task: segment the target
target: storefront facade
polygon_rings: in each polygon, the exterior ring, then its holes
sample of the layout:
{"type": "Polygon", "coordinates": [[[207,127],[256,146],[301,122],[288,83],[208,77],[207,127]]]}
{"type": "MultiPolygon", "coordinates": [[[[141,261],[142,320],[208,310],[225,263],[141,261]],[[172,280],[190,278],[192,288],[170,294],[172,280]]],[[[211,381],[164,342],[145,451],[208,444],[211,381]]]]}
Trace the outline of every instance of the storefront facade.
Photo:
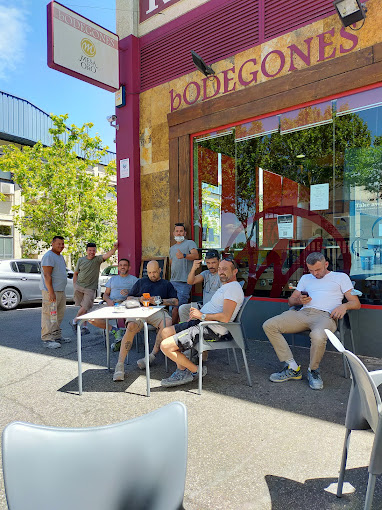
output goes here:
{"type": "MultiPolygon", "coordinates": [[[[379,317],[382,306],[382,246],[382,48],[380,30],[382,16],[376,0],[369,0],[367,18],[361,30],[344,29],[330,1],[295,2],[267,0],[231,2],[212,0],[180,15],[184,1],[180,0],[161,12],[173,14],[173,19],[146,33],[143,28],[154,20],[154,14],[141,22],[136,35],[129,35],[121,41],[121,81],[130,93],[130,109],[120,108],[116,113],[121,119],[117,140],[118,159],[130,158],[130,181],[118,179],[119,198],[129,196],[119,207],[119,234],[125,244],[129,243],[126,216],[134,226],[134,239],[139,242],[144,256],[168,255],[174,221],[184,221],[192,238],[204,250],[212,247],[234,255],[240,266],[240,279],[245,280],[245,293],[252,296],[253,313],[246,327],[249,338],[265,338],[260,326],[264,320],[286,308],[286,298],[305,270],[306,256],[313,251],[324,251],[333,270],[348,272],[356,288],[362,292],[362,309],[351,316],[359,353],[382,356],[378,341],[379,317]],[[207,78],[192,69],[191,48],[200,54],[214,68],[215,76],[207,78]]],[[[159,4],[158,0],[145,7],[147,11],[159,4]]],[[[130,244],[138,259],[137,245],[130,244]]]]}

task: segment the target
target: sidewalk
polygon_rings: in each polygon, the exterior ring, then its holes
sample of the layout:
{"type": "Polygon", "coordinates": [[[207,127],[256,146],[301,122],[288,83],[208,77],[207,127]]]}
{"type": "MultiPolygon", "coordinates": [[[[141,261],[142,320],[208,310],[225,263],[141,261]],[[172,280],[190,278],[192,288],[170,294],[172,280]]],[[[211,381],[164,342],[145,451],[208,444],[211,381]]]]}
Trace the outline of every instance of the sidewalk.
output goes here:
{"type": "MultiPolygon", "coordinates": [[[[39,342],[25,339],[25,335],[18,333],[19,324],[14,321],[14,333],[0,339],[0,430],[8,423],[17,420],[60,426],[97,426],[125,420],[144,414],[175,400],[182,401],[188,408],[189,432],[188,468],[184,504],[185,510],[218,510],[353,509],[362,509],[367,481],[367,468],[374,434],[366,431],[352,433],[346,480],[355,488],[355,492],[340,499],[324,490],[337,479],[344,437],[344,421],[350,381],[343,378],[342,358],[337,353],[327,352],[322,365],[322,374],[325,386],[323,391],[311,391],[306,379],[279,384],[268,382],[269,374],[280,367],[269,343],[250,340],[248,358],[253,384],[252,388],[248,387],[244,367],[238,375],[228,363],[225,351],[217,351],[210,354],[207,376],[203,379],[203,394],[198,396],[196,383],[172,389],[160,388],[160,380],[166,376],[162,356],[151,369],[151,398],[145,396],[145,373],[136,368],[136,360],[143,355],[143,346],[138,354],[133,345],[125,382],[112,382],[112,374],[105,369],[106,353],[102,337],[91,327],[92,334],[83,337],[83,396],[78,396],[76,343],[74,337],[72,343],[54,351],[41,348],[39,342]]],[[[302,365],[305,374],[309,358],[307,349],[295,348],[296,358],[302,365]]],[[[377,480],[373,509],[382,508],[382,482],[377,480]]],[[[68,320],[74,316],[74,307],[68,307],[64,323],[64,335],[70,335],[68,320]]],[[[37,308],[31,315],[29,327],[36,328],[40,313],[37,308]]],[[[18,312],[1,314],[2,325],[13,320],[18,312]]],[[[1,479],[0,492],[0,510],[7,509],[1,479]]],[[[369,369],[375,369],[380,360],[371,359],[369,369]]],[[[160,431],[149,440],[160,441],[160,431]]],[[[117,354],[112,352],[112,366],[116,362],[117,354]]]]}

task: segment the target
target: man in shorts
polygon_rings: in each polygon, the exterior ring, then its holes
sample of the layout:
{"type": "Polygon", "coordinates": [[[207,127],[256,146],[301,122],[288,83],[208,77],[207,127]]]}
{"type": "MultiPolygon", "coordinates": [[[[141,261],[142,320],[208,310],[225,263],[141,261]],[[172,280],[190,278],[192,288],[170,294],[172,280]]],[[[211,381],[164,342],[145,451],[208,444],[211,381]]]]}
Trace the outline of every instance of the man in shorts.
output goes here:
{"type": "MultiPolygon", "coordinates": [[[[138,278],[129,274],[130,266],[130,261],[123,258],[119,260],[118,267],[118,275],[114,275],[106,282],[106,289],[103,295],[103,298],[107,306],[109,307],[126,300],[126,299],[134,285],[138,280],[138,278]]],[[[114,343],[115,342],[121,339],[123,335],[123,331],[109,324],[109,330],[113,336],[114,343]]],[[[106,319],[93,319],[89,321],[92,325],[101,329],[106,329],[106,319]]],[[[124,326],[124,322],[122,322],[122,329],[124,326]]]]}
{"type": "MultiPolygon", "coordinates": [[[[160,385],[168,387],[183,385],[198,379],[198,367],[182,353],[191,348],[199,342],[199,321],[210,321],[229,322],[234,320],[244,300],[244,295],[241,285],[237,282],[236,277],[238,270],[235,261],[230,259],[220,261],[218,271],[222,286],[215,292],[210,301],[199,310],[191,307],[190,314],[191,321],[164,328],[161,346],[161,351],[177,364],[177,369],[170,377],[162,380],[160,385]]],[[[222,341],[232,339],[231,335],[225,327],[220,325],[209,325],[204,331],[204,339],[208,341],[222,341]]],[[[208,369],[204,365],[202,375],[206,375],[208,369]]]]}
{"type": "MultiPolygon", "coordinates": [[[[129,299],[136,296],[143,304],[143,294],[146,293],[150,294],[150,304],[156,305],[155,297],[161,297],[161,305],[170,306],[177,306],[178,302],[176,290],[169,281],[161,278],[161,269],[157,261],[153,260],[147,264],[147,277],[139,279],[129,293],[129,299]]],[[[113,381],[124,381],[124,362],[128,352],[131,348],[135,334],[139,332],[142,327],[142,322],[135,322],[129,322],[124,337],[122,338],[119,356],[113,377],[113,381]]],[[[153,325],[158,331],[155,344],[153,349],[149,356],[149,365],[153,362],[159,350],[162,337],[162,331],[164,327],[171,325],[171,319],[167,312],[160,311],[152,315],[147,319],[147,323],[153,325]]],[[[145,358],[141,358],[137,363],[140,369],[145,369],[146,365],[145,358]]]]}
{"type": "MultiPolygon", "coordinates": [[[[101,255],[96,255],[96,243],[88,243],[86,247],[86,256],[79,258],[73,275],[74,297],[76,306],[80,306],[76,316],[70,324],[75,334],[76,332],[76,324],[79,316],[83,315],[90,311],[93,305],[98,285],[99,273],[101,264],[115,253],[119,245],[115,241],[113,248],[107,252],[101,255]]],[[[83,326],[82,330],[82,334],[88,334],[90,333],[87,327],[83,326]]]]}

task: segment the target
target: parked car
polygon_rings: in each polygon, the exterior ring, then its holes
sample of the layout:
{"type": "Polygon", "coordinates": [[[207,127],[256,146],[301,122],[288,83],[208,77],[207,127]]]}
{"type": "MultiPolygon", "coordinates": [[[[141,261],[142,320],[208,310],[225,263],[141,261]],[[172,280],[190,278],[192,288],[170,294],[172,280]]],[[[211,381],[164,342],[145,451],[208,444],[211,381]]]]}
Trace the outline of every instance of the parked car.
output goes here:
{"type": "MultiPolygon", "coordinates": [[[[41,275],[41,261],[34,259],[13,259],[11,260],[0,260],[0,308],[4,310],[11,310],[17,308],[20,303],[35,302],[42,302],[41,291],[39,287],[41,275]]],[[[67,301],[73,301],[73,272],[67,268],[67,278],[66,295],[67,301]]]]}
{"type": "Polygon", "coordinates": [[[98,291],[97,295],[102,298],[104,291],[105,293],[106,285],[107,281],[109,280],[111,276],[119,274],[118,273],[118,265],[110,265],[112,266],[108,266],[102,270],[100,275],[99,278],[98,291]]]}

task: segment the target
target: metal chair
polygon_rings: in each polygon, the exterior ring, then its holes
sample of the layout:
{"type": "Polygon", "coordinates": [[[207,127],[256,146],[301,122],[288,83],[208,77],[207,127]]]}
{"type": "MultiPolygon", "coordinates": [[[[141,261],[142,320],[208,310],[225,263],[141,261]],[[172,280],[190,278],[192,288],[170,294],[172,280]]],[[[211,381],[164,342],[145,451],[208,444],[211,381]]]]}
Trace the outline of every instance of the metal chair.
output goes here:
{"type": "Polygon", "coordinates": [[[245,335],[241,321],[242,315],[251,297],[246,297],[238,314],[235,321],[226,323],[214,321],[203,321],[198,324],[199,330],[199,342],[193,347],[197,350],[199,359],[199,380],[198,391],[200,395],[202,391],[202,355],[203,351],[226,349],[232,349],[236,364],[237,372],[240,373],[235,350],[240,349],[242,353],[249,386],[253,386],[250,375],[245,351],[246,347],[245,340],[245,335]],[[217,324],[225,327],[231,334],[233,338],[232,340],[213,342],[204,340],[204,329],[210,325],[217,325],[217,324]]]}
{"type": "Polygon", "coordinates": [[[187,409],[181,402],[174,402],[144,416],[120,423],[92,428],[61,428],[17,422],[9,424],[3,431],[2,453],[5,489],[9,510],[81,510],[85,509],[100,510],[120,510],[127,507],[136,510],[175,510],[182,508],[187,464],[187,409]],[[160,430],[158,440],[148,440],[157,436],[160,430]]]}
{"type": "Polygon", "coordinates": [[[370,461],[368,469],[369,473],[369,477],[364,510],[370,510],[372,506],[376,476],[382,474],[382,404],[378,389],[378,387],[382,382],[382,370],[372,371],[369,372],[360,359],[354,354],[346,349],[335,335],[330,331],[325,328],[325,332],[333,346],[346,357],[351,372],[352,384],[349,397],[345,422],[346,431],[337,491],[337,496],[341,498],[351,431],[358,430],[372,429],[375,434],[370,461]]]}

